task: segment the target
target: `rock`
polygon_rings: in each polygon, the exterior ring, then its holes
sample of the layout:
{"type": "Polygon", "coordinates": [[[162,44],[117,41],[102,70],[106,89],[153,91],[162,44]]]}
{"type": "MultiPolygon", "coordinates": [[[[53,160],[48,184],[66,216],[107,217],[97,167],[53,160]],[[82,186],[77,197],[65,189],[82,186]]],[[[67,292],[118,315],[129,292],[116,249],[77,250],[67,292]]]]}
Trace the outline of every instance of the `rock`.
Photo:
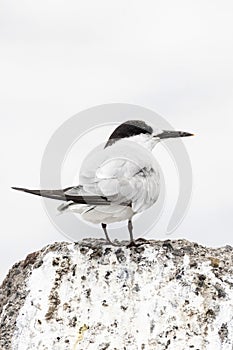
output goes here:
{"type": "Polygon", "coordinates": [[[77,243],[56,243],[28,256],[25,260],[15,264],[9,272],[0,289],[0,349],[25,350],[29,349],[68,350],[112,350],[117,349],[134,350],[143,349],[147,350],[182,349],[233,350],[233,248],[229,246],[213,249],[183,240],[151,241],[141,241],[138,247],[116,247],[105,245],[103,240],[87,239],[77,243]]]}

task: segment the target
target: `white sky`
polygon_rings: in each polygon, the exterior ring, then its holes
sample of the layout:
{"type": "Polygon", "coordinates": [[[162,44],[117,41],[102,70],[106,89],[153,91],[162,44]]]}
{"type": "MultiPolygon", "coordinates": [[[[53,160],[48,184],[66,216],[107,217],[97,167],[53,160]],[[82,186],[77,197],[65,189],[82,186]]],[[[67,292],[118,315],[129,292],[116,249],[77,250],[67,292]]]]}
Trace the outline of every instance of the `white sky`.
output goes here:
{"type": "Polygon", "coordinates": [[[194,132],[197,136],[190,141],[185,143],[192,162],[195,183],[192,203],[188,214],[180,227],[170,238],[184,237],[203,244],[215,246],[233,244],[232,224],[233,172],[232,159],[233,133],[233,2],[226,0],[131,1],[123,0],[50,1],[2,0],[0,6],[0,63],[1,167],[0,182],[2,198],[1,203],[1,214],[0,279],[13,263],[49,243],[65,239],[51,224],[39,199],[11,191],[10,186],[38,187],[40,180],[40,164],[44,149],[54,131],[69,117],[86,108],[105,103],[122,102],[145,106],[162,115],[177,129],[194,132]]]}

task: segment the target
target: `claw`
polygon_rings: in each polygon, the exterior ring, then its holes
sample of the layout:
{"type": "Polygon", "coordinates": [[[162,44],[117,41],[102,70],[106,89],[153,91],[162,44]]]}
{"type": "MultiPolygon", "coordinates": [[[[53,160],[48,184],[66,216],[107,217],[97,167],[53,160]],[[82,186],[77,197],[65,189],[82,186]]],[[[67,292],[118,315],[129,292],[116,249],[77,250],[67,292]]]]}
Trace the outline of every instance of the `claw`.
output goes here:
{"type": "Polygon", "coordinates": [[[130,243],[126,245],[126,248],[136,247],[137,245],[135,241],[133,240],[131,241],[130,242],[130,243]]]}
{"type": "Polygon", "coordinates": [[[127,248],[136,247],[140,246],[144,244],[148,244],[151,242],[143,238],[138,238],[138,239],[130,241],[131,242],[127,245],[126,246],[127,248]],[[135,242],[137,241],[142,241],[140,242],[135,242]]]}

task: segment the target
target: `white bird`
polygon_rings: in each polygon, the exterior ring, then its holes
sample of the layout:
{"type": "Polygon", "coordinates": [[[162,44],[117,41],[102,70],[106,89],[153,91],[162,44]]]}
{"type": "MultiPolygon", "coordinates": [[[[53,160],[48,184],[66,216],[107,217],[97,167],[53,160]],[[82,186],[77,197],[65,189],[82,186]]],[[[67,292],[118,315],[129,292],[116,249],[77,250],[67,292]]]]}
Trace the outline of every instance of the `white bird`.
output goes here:
{"type": "Polygon", "coordinates": [[[192,136],[190,133],[178,131],[167,131],[154,128],[143,121],[139,120],[130,120],[121,124],[113,131],[108,140],[104,145],[97,148],[85,159],[81,168],[79,178],[79,185],[57,190],[32,190],[24,188],[12,187],[13,189],[53,199],[65,201],[57,208],[61,212],[72,211],[80,214],[84,220],[97,224],[101,224],[105,234],[106,240],[111,244],[115,245],[110,239],[107,230],[107,225],[111,223],[127,220],[130,237],[130,245],[135,245],[133,234],[132,220],[133,216],[144,211],[153,205],[157,201],[160,190],[160,181],[159,170],[154,157],[151,152],[156,144],[162,139],[192,136]]]}

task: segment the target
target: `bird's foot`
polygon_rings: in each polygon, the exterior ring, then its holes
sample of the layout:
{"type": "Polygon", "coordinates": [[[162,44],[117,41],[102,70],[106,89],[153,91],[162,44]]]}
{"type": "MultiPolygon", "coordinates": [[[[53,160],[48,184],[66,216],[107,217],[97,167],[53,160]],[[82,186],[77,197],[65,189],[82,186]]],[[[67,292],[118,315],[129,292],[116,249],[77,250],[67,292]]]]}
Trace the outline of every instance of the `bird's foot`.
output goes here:
{"type": "Polygon", "coordinates": [[[133,240],[132,241],[131,240],[129,244],[126,244],[126,248],[129,248],[137,246],[136,242],[133,240]]]}
{"type": "Polygon", "coordinates": [[[141,237],[140,239],[140,237],[136,239],[136,241],[140,241],[142,245],[143,244],[149,244],[150,242],[151,241],[141,237]]]}
{"type": "Polygon", "coordinates": [[[117,247],[118,247],[122,244],[117,244],[113,242],[109,239],[110,240],[106,240],[105,243],[107,245],[111,245],[117,247]]]}
{"type": "Polygon", "coordinates": [[[110,245],[115,247],[119,247],[124,246],[127,248],[136,247],[146,244],[148,244],[151,242],[143,238],[137,238],[136,240],[132,240],[127,244],[115,243],[109,239],[106,239],[104,244],[106,245],[110,245]]]}
{"type": "Polygon", "coordinates": [[[140,246],[144,244],[148,244],[151,243],[147,240],[143,238],[139,238],[135,240],[131,240],[129,244],[126,245],[127,248],[136,247],[140,246]]]}

